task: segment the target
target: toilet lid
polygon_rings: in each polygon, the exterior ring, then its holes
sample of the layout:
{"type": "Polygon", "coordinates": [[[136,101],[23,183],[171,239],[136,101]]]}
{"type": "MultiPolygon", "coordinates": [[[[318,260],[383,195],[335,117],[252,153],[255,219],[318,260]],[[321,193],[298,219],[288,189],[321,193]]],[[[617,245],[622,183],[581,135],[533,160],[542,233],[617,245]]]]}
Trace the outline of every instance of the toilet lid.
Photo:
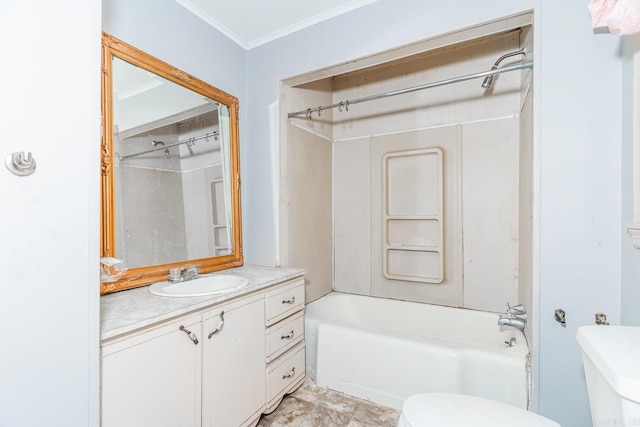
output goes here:
{"type": "Polygon", "coordinates": [[[457,394],[439,393],[426,393],[411,396],[405,402],[402,409],[402,416],[407,424],[413,427],[421,427],[425,426],[434,427],[493,427],[503,425],[508,425],[522,427],[560,427],[560,425],[546,418],[520,408],[495,401],[477,397],[457,394]]]}

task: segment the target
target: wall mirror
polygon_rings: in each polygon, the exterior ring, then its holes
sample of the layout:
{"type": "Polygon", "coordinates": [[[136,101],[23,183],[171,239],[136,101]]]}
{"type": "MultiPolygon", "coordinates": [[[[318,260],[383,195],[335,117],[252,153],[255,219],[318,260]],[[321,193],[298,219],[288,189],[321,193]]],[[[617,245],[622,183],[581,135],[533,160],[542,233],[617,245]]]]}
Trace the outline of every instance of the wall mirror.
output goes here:
{"type": "Polygon", "coordinates": [[[101,294],[108,293],[166,280],[171,268],[194,264],[204,273],[242,265],[238,123],[238,99],[103,32],[102,77],[102,125],[103,129],[101,157],[102,191],[101,234],[101,258],[107,265],[112,258],[123,261],[101,277],[101,294]]]}

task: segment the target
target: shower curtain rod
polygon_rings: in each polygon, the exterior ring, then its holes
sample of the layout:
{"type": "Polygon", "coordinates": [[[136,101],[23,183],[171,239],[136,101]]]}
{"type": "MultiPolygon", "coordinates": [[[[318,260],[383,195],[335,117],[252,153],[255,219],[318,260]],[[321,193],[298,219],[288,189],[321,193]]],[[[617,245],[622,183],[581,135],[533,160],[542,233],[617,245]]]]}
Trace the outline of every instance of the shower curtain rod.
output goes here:
{"type": "Polygon", "coordinates": [[[201,136],[189,138],[188,140],[183,141],[179,141],[175,143],[164,145],[137,153],[127,155],[123,156],[119,156],[120,160],[124,160],[128,158],[134,157],[153,152],[163,150],[167,150],[172,147],[178,146],[184,144],[192,144],[199,140],[204,139],[208,142],[212,136],[216,141],[219,136],[219,131],[214,131],[201,136]]]}
{"type": "Polygon", "coordinates": [[[310,119],[313,112],[317,112],[320,117],[321,111],[336,108],[340,111],[344,108],[348,111],[349,105],[371,101],[412,92],[450,84],[474,79],[533,67],[533,61],[529,60],[518,64],[503,67],[483,72],[476,73],[439,81],[422,85],[365,97],[350,100],[342,101],[341,102],[300,111],[288,113],[288,118],[304,115],[306,119],[310,119]]]}

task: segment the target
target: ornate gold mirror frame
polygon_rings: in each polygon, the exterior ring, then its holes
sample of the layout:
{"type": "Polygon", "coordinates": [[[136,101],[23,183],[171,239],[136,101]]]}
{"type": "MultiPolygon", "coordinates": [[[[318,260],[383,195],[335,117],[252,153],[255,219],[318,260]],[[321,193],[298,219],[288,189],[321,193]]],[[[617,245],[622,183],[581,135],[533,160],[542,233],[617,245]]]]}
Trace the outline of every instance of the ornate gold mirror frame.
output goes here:
{"type": "MultiPolygon", "coordinates": [[[[102,38],[102,127],[103,131],[101,145],[101,259],[118,258],[116,251],[116,207],[117,199],[114,172],[114,95],[113,91],[114,65],[114,58],[118,58],[132,65],[154,74],[213,101],[228,107],[228,149],[227,184],[225,201],[227,206],[227,222],[231,231],[227,237],[230,248],[221,255],[192,259],[182,259],[167,263],[152,265],[141,265],[130,268],[116,280],[102,280],[101,285],[101,294],[114,292],[141,286],[156,282],[167,280],[171,268],[192,265],[199,267],[201,274],[243,265],[241,229],[239,149],[238,112],[238,99],[104,32],[102,38]]],[[[124,267],[127,267],[127,260],[123,259],[124,267]]],[[[167,241],[166,245],[171,245],[172,241],[167,241]]]]}

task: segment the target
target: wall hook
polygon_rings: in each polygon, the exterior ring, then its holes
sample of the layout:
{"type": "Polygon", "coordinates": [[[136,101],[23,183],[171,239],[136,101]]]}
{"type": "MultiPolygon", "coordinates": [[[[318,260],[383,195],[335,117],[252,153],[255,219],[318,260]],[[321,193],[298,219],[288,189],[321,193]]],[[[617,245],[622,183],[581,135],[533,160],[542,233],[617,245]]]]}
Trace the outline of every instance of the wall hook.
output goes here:
{"type": "Polygon", "coordinates": [[[15,152],[9,155],[5,159],[5,165],[9,171],[18,176],[26,176],[30,175],[35,171],[36,165],[35,159],[33,158],[32,153],[28,151],[22,152],[15,152]]]}

